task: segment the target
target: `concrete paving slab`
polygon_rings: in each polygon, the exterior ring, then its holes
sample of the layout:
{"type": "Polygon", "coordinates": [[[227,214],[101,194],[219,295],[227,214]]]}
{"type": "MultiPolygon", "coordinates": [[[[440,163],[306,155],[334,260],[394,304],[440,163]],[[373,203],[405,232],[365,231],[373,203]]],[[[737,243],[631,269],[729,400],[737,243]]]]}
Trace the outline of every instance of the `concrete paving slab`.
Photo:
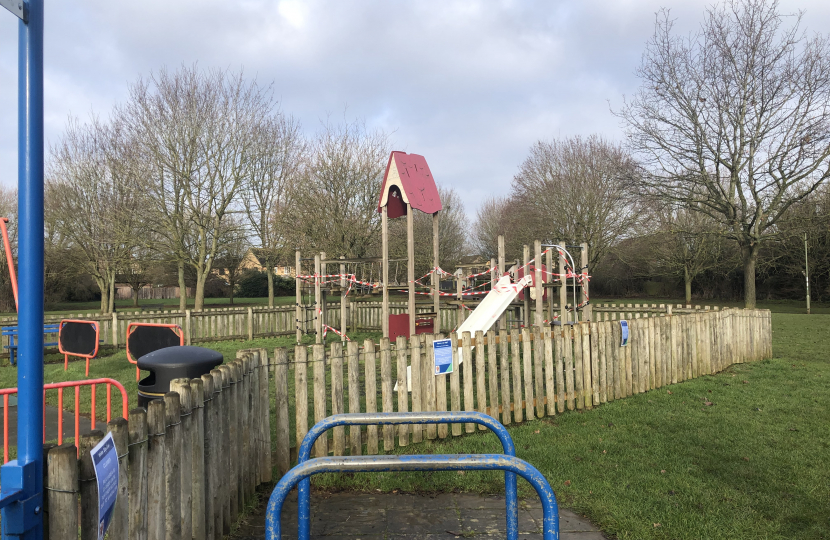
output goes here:
{"type": "MultiPolygon", "coordinates": [[[[456,538],[505,539],[504,498],[478,496],[467,494],[441,494],[430,496],[403,494],[348,493],[326,494],[312,493],[311,539],[324,540],[358,539],[365,540],[448,540],[456,538]]],[[[606,540],[605,536],[584,518],[568,509],[560,509],[560,540],[606,540]]],[[[520,501],[519,522],[519,539],[524,540],[541,540],[542,514],[538,501],[520,501]]],[[[263,504],[245,520],[237,532],[230,537],[234,540],[264,540],[265,509],[270,491],[265,491],[262,498],[263,504]]],[[[296,494],[292,493],[283,507],[282,522],[283,540],[297,539],[296,494]]]]}

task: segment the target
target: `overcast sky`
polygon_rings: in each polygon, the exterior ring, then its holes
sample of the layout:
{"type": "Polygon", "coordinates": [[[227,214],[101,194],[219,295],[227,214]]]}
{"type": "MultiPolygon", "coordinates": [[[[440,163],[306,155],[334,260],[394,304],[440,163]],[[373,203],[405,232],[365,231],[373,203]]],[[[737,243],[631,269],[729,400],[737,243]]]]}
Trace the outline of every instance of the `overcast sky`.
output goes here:
{"type": "MultiPolygon", "coordinates": [[[[328,117],[358,119],[390,133],[396,149],[425,155],[437,182],[459,190],[471,215],[486,196],[508,194],[511,179],[532,143],[541,139],[598,133],[614,141],[623,138],[618,122],[611,112],[638,86],[634,73],[660,7],[669,7],[683,33],[698,28],[706,2],[698,0],[477,1],[223,0],[46,0],[45,79],[46,146],[59,140],[69,114],[85,118],[94,112],[105,117],[115,104],[125,100],[129,87],[137,78],[165,66],[175,68],[183,64],[238,69],[264,83],[272,83],[283,110],[297,117],[309,135],[328,117]]],[[[16,187],[17,18],[0,9],[0,183],[16,187]]],[[[830,1],[782,2],[783,13],[806,9],[805,27],[812,32],[830,32],[830,1]]]]}

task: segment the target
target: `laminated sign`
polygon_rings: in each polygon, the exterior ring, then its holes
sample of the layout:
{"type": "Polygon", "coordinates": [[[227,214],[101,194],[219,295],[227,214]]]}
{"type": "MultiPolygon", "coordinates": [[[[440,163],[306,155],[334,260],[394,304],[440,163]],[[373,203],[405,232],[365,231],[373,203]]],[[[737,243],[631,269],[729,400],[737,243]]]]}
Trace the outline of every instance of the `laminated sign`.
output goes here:
{"type": "Polygon", "coordinates": [[[629,337],[629,331],[628,322],[624,320],[620,320],[621,332],[621,346],[623,347],[628,345],[629,337]]]}
{"type": "Polygon", "coordinates": [[[440,375],[452,373],[453,369],[453,353],[451,339],[433,340],[433,347],[435,367],[435,375],[440,375]]]}
{"type": "Polygon", "coordinates": [[[107,433],[103,440],[92,449],[91,454],[96,477],[98,492],[98,531],[97,536],[98,540],[103,540],[111,519],[118,492],[119,470],[118,457],[113,438],[111,433],[107,433]]]}

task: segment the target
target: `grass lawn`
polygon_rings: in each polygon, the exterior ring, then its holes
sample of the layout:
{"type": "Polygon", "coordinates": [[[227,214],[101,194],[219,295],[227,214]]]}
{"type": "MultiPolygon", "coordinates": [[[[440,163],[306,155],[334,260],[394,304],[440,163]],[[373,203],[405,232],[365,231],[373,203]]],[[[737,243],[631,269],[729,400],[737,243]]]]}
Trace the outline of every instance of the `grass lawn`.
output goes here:
{"type": "MultiPolygon", "coordinates": [[[[827,391],[830,369],[826,351],[830,350],[830,315],[774,314],[774,359],[755,363],[737,365],[720,374],[708,376],[610,403],[589,411],[567,413],[509,428],[521,457],[537,467],[549,479],[562,506],[573,507],[619,539],[721,539],[830,538],[830,395],[827,391]]],[[[495,472],[413,473],[321,475],[314,484],[321,489],[399,490],[420,492],[453,491],[503,493],[503,475],[495,472]]],[[[501,447],[494,435],[483,433],[404,449],[408,453],[500,452],[501,447]]],[[[532,495],[532,488],[520,480],[520,494],[532,495]]]]}

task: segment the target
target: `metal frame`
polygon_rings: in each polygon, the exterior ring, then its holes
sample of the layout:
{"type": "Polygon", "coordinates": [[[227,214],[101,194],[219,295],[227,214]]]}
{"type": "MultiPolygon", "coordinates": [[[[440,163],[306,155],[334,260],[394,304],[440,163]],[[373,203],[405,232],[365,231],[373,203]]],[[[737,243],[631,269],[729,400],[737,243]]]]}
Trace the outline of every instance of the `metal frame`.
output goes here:
{"type": "MultiPolygon", "coordinates": [[[[137,365],[137,359],[133,359],[129,349],[129,338],[135,327],[160,327],[173,329],[175,333],[179,336],[181,346],[185,346],[185,338],[183,330],[179,325],[175,324],[146,323],[144,322],[132,322],[128,324],[126,331],[125,344],[127,358],[130,363],[137,365]]],[[[139,381],[140,377],[140,369],[136,366],[136,381],[139,381]]]]}
{"type": "Polygon", "coordinates": [[[65,356],[65,372],[68,368],[68,359],[69,355],[87,359],[86,360],[85,376],[89,376],[89,360],[96,357],[98,353],[100,335],[99,330],[99,323],[96,321],[64,319],[59,322],[58,341],[58,351],[65,356]],[[61,339],[61,332],[64,326],[64,323],[69,323],[67,322],[76,323],[91,324],[95,330],[95,350],[89,355],[81,354],[65,351],[62,346],[61,339]]]}
{"type": "MultiPolygon", "coordinates": [[[[333,415],[322,420],[314,425],[305,436],[298,450],[298,465],[308,461],[314,444],[318,438],[331,428],[343,426],[393,425],[412,424],[473,423],[485,426],[495,433],[501,442],[505,455],[516,457],[515,445],[505,427],[493,417],[476,411],[451,411],[449,412],[406,412],[384,413],[354,413],[333,415]]],[[[505,475],[506,527],[508,540],[516,540],[518,535],[517,477],[514,473],[507,471],[505,475]]],[[[310,536],[310,479],[300,480],[298,491],[298,540],[308,540],[310,536]]]]}
{"type": "Polygon", "coordinates": [[[280,518],[283,504],[288,494],[295,485],[313,475],[328,472],[382,472],[415,471],[476,470],[504,470],[521,476],[535,488],[541,500],[543,511],[543,540],[558,540],[559,534],[558,507],[554,493],[544,476],[530,464],[518,458],[501,454],[482,454],[478,455],[367,456],[351,456],[316,458],[297,465],[286,473],[280,480],[270,496],[266,512],[266,540],[278,540],[282,538],[280,518]]]}
{"type": "Polygon", "coordinates": [[[19,275],[19,334],[18,405],[18,458],[0,468],[2,522],[3,536],[25,540],[40,540],[43,536],[43,434],[41,420],[43,413],[43,356],[44,286],[43,282],[44,260],[44,183],[43,58],[44,0],[18,0],[17,5],[6,0],[1,4],[20,19],[18,27],[18,155],[19,275]]]}

